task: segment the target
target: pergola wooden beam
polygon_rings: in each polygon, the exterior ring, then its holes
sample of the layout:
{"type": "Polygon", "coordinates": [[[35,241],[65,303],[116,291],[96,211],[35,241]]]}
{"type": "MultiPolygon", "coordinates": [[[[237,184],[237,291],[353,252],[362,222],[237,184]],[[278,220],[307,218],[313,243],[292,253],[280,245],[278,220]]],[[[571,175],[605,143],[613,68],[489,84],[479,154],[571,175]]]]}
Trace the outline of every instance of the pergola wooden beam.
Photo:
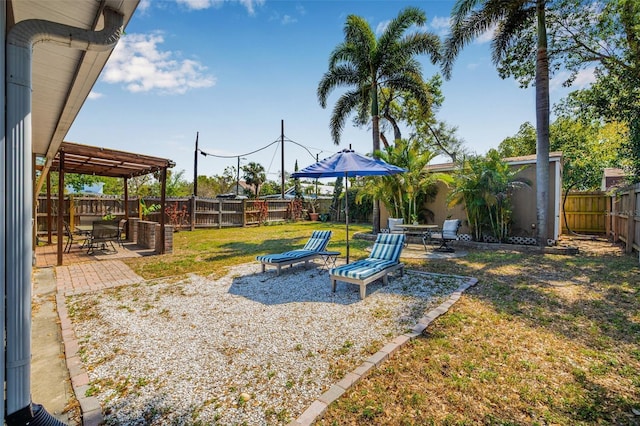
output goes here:
{"type": "MultiPolygon", "coordinates": [[[[59,187],[58,208],[58,219],[57,223],[58,241],[57,260],[58,265],[62,265],[63,216],[64,176],[67,173],[123,178],[124,182],[125,206],[125,215],[128,220],[128,192],[127,183],[129,178],[160,172],[161,188],[161,207],[163,212],[166,196],[166,187],[167,169],[176,166],[172,160],[115,150],[67,142],[62,142],[60,148],[47,172],[54,171],[59,172],[59,187]]],[[[160,254],[165,253],[165,223],[164,214],[160,215],[160,254]]]]}

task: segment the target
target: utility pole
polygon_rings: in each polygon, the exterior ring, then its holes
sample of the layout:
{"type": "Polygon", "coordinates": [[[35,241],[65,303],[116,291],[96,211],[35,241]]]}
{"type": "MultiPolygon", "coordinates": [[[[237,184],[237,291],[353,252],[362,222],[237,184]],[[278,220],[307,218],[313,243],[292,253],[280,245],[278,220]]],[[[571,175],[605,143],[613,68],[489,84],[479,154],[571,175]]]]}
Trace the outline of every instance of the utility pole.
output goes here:
{"type": "Polygon", "coordinates": [[[285,189],[285,182],[284,153],[284,120],[281,120],[281,198],[284,199],[285,189]]]}
{"type": "Polygon", "coordinates": [[[194,171],[193,190],[193,194],[196,198],[198,193],[197,188],[197,181],[198,173],[197,175],[198,155],[198,150],[199,152],[198,146],[199,132],[197,132],[196,140],[195,143],[194,164],[194,171]]]}
{"type": "Polygon", "coordinates": [[[239,181],[240,163],[240,156],[238,156],[237,159],[237,172],[236,191],[236,196],[240,195],[239,194],[239,181]]]}
{"type": "MultiPolygon", "coordinates": [[[[316,199],[315,201],[317,205],[318,199],[318,178],[316,178],[315,181],[315,195],[316,199]]],[[[317,152],[316,157],[316,164],[319,160],[319,155],[317,152]]]]}

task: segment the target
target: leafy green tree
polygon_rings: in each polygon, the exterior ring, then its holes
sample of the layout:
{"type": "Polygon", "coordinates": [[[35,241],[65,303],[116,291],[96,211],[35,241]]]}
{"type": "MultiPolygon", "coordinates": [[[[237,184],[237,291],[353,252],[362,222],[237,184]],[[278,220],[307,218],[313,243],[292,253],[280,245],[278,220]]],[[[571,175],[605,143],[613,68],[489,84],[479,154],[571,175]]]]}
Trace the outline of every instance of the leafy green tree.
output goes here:
{"type": "MultiPolygon", "coordinates": [[[[399,92],[385,88],[381,90],[380,101],[380,107],[382,120],[380,137],[384,142],[386,138],[384,132],[389,126],[393,129],[394,141],[400,140],[403,136],[398,122],[404,122],[409,128],[409,140],[416,140],[427,149],[440,155],[444,155],[450,158],[452,162],[456,162],[457,158],[466,153],[464,142],[455,135],[457,128],[437,119],[435,114],[444,101],[441,89],[442,81],[440,75],[436,75],[424,84],[430,100],[429,104],[425,105],[417,100],[411,93],[399,92]]],[[[385,141],[384,146],[389,147],[389,143],[385,141]]]]}
{"type": "MultiPolygon", "coordinates": [[[[317,94],[321,107],[326,108],[328,95],[335,89],[342,86],[349,88],[336,102],[330,122],[331,134],[335,144],[339,144],[341,134],[346,120],[352,113],[356,113],[356,123],[368,123],[371,117],[373,152],[380,150],[380,132],[379,123],[380,117],[378,96],[381,88],[386,87],[399,91],[411,93],[426,106],[430,101],[426,92],[420,63],[415,59],[416,54],[429,54],[434,64],[439,58],[439,39],[436,35],[425,31],[407,32],[412,26],[423,26],[426,22],[426,15],[419,8],[409,7],[399,13],[397,17],[391,20],[380,37],[376,38],[375,32],[364,18],[354,15],[348,15],[344,29],[345,40],[334,49],[329,58],[329,69],[323,76],[318,86],[317,94]]],[[[376,234],[380,230],[378,206],[376,202],[373,209],[373,230],[376,234]]]]}
{"type": "MultiPolygon", "coordinates": [[[[66,187],[70,187],[77,192],[81,192],[85,186],[89,186],[101,181],[98,176],[80,174],[70,173],[65,173],[64,178],[64,183],[66,187]]],[[[50,179],[51,185],[50,192],[57,194],[58,192],[58,186],[59,176],[57,172],[51,172],[50,179]]],[[[41,189],[41,193],[46,193],[46,185],[43,185],[41,189]]]]}
{"type": "Polygon", "coordinates": [[[520,127],[516,135],[504,139],[498,146],[498,151],[503,158],[524,156],[535,154],[536,146],[536,128],[529,122],[525,122],[520,127]]]}
{"type": "Polygon", "coordinates": [[[616,121],[626,124],[629,130],[627,142],[623,146],[624,154],[629,160],[630,177],[633,182],[640,182],[640,3],[636,0],[610,0],[605,2],[570,0],[563,0],[557,14],[557,31],[553,33],[558,49],[566,60],[566,66],[571,72],[567,84],[574,80],[578,72],[586,67],[595,65],[595,82],[589,88],[573,92],[568,99],[568,108],[578,112],[585,120],[597,120],[616,121]]]}
{"type": "Polygon", "coordinates": [[[554,2],[546,0],[457,0],[452,11],[451,35],[446,39],[443,66],[443,71],[446,78],[451,76],[453,62],[463,47],[478,37],[495,28],[492,45],[492,60],[499,68],[500,74],[503,78],[512,75],[519,79],[521,83],[528,84],[522,77],[530,74],[531,66],[535,63],[536,115],[537,141],[536,146],[537,159],[536,176],[537,185],[536,204],[538,228],[538,245],[546,244],[547,237],[549,174],[549,126],[550,116],[549,93],[549,58],[547,50],[547,28],[546,19],[547,5],[554,2]],[[532,28],[535,28],[535,37],[526,37],[532,28]]]}
{"type": "MultiPolygon", "coordinates": [[[[587,122],[568,116],[562,116],[550,125],[550,150],[555,151],[561,151],[563,155],[563,175],[562,179],[563,189],[594,190],[599,188],[604,169],[610,167],[623,167],[628,161],[623,154],[622,146],[627,135],[626,126],[618,123],[603,123],[596,121],[587,122]]],[[[530,155],[535,153],[535,130],[529,122],[522,124],[519,131],[515,136],[507,138],[500,143],[498,150],[502,157],[508,157],[530,155]]]]}
{"type": "Polygon", "coordinates": [[[264,167],[260,164],[255,162],[250,162],[250,163],[242,167],[243,173],[244,173],[243,177],[246,183],[254,188],[253,198],[257,198],[260,193],[260,188],[266,180],[266,175],[264,167]]]}
{"type": "Polygon", "coordinates": [[[280,195],[281,193],[281,184],[278,182],[271,180],[266,180],[262,185],[260,189],[261,194],[264,195],[280,195]]]}

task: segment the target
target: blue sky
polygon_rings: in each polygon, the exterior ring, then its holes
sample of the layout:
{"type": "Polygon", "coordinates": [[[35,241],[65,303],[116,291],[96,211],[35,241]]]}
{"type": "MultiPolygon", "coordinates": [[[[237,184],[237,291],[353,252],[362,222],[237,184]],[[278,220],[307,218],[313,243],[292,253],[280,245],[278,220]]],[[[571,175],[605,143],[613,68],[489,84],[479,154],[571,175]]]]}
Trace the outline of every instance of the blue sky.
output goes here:
{"type": "MultiPolygon", "coordinates": [[[[301,168],[313,163],[317,153],[321,159],[349,146],[362,153],[371,152],[371,130],[354,128],[348,120],[340,146],[334,145],[330,138],[329,121],[334,102],[343,92],[339,88],[330,96],[326,110],[321,108],[316,97],[317,85],[327,68],[329,54],[343,39],[343,25],[349,13],[362,16],[378,31],[408,5],[419,6],[427,15],[427,30],[445,36],[453,1],[333,0],[142,0],[117,47],[67,136],[68,141],[168,158],[176,162],[175,171],[184,171],[184,179],[192,180],[195,139],[199,131],[199,149],[211,154],[244,157],[241,164],[253,161],[263,164],[268,173],[268,179],[279,181],[280,148],[277,143],[255,154],[245,155],[279,139],[282,119],[287,138],[307,147],[309,151],[294,144],[285,142],[285,170],[292,173],[296,159],[301,168]]],[[[536,122],[534,88],[520,89],[515,80],[501,80],[489,58],[490,33],[464,50],[455,63],[452,79],[443,83],[444,103],[436,117],[458,127],[458,134],[470,151],[482,154],[516,132],[524,121],[536,122]]],[[[198,175],[222,174],[226,166],[236,166],[237,158],[198,157],[198,175]]],[[[421,60],[425,79],[439,72],[424,56],[421,60]]],[[[568,93],[552,81],[551,103],[568,93]]],[[[576,80],[579,87],[592,81],[587,71],[576,80]]]]}

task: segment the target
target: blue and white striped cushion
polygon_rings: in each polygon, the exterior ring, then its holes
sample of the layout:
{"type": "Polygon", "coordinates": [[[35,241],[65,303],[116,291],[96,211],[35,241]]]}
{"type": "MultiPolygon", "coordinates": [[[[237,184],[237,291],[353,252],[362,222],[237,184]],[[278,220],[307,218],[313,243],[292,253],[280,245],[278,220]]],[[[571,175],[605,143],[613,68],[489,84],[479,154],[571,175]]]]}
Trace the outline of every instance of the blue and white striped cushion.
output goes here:
{"type": "Polygon", "coordinates": [[[373,275],[389,267],[397,264],[397,262],[371,259],[363,259],[350,264],[342,265],[336,268],[330,269],[329,273],[332,275],[356,279],[361,280],[373,275]]]}
{"type": "Polygon", "coordinates": [[[405,234],[378,234],[378,235],[368,259],[388,260],[394,262],[398,262],[404,244],[405,238],[405,234]]]}
{"type": "Polygon", "coordinates": [[[315,230],[312,234],[310,238],[302,249],[291,250],[283,253],[269,254],[257,256],[256,259],[261,262],[268,263],[278,263],[300,258],[304,258],[318,253],[324,251],[329,241],[333,231],[319,231],[315,230]]]}
{"type": "Polygon", "coordinates": [[[288,261],[294,259],[303,258],[311,255],[316,254],[316,251],[308,250],[300,249],[302,250],[294,250],[282,253],[272,254],[257,256],[257,260],[262,262],[271,263],[278,263],[288,261]]]}
{"type": "Polygon", "coordinates": [[[317,231],[313,231],[312,235],[303,248],[304,250],[319,251],[324,251],[328,243],[332,233],[332,231],[319,231],[315,230],[317,231]]]}

